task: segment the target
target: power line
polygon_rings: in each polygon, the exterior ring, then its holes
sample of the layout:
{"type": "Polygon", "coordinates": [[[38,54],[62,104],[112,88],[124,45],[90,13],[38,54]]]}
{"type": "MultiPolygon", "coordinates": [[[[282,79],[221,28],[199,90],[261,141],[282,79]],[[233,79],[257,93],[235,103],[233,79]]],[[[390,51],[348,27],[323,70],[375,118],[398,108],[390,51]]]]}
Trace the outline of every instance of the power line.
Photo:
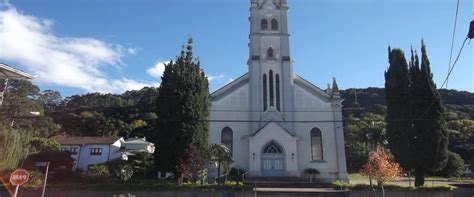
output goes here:
{"type": "MultiPolygon", "coordinates": [[[[454,27],[453,31],[451,47],[450,51],[450,55],[448,67],[448,73],[451,69],[452,53],[453,53],[454,43],[456,32],[457,21],[459,8],[459,2],[461,1],[457,0],[457,3],[455,15],[454,27]]],[[[448,82],[446,82],[446,88],[448,88],[448,82]]]]}
{"type": "MultiPolygon", "coordinates": [[[[452,72],[454,69],[457,62],[458,61],[462,51],[468,39],[467,36],[463,43],[454,62],[445,79],[443,83],[440,88],[441,89],[446,85],[452,72]]],[[[432,101],[428,107],[418,118],[422,118],[431,108],[435,102],[436,101],[436,97],[434,95],[432,101]]]]}

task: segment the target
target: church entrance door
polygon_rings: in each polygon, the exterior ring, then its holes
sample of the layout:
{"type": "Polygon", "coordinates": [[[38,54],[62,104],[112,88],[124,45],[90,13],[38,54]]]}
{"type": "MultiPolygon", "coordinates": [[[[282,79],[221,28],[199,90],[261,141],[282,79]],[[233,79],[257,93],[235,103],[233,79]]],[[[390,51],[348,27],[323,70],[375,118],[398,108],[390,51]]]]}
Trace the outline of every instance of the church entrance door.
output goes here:
{"type": "Polygon", "coordinates": [[[272,142],[271,142],[263,149],[262,160],[262,175],[265,176],[284,176],[285,174],[284,156],[283,149],[278,145],[272,142]]]}

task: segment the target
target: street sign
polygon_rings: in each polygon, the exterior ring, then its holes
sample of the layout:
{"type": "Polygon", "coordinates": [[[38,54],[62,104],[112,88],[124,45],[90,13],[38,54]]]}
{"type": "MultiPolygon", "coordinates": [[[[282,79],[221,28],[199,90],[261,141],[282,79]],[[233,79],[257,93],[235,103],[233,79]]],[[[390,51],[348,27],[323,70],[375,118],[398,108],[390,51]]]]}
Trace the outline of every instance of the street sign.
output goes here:
{"type": "Polygon", "coordinates": [[[26,170],[22,169],[16,169],[10,176],[10,183],[15,186],[19,186],[24,184],[28,182],[29,176],[29,174],[26,170]]]}

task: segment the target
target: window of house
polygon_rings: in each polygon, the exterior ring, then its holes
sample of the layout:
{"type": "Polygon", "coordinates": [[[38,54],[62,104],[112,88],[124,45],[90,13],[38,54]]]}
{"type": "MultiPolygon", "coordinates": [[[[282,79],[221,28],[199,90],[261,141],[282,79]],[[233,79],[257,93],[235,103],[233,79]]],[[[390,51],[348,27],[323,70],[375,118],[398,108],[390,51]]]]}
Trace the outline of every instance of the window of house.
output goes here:
{"type": "Polygon", "coordinates": [[[229,150],[232,156],[233,148],[233,132],[231,128],[227,127],[226,127],[222,130],[221,135],[221,143],[226,146],[229,150]]]}
{"type": "Polygon", "coordinates": [[[61,150],[61,152],[68,152],[69,150],[69,148],[62,147],[61,150]]]}
{"type": "Polygon", "coordinates": [[[267,99],[268,99],[267,96],[267,78],[266,74],[263,74],[263,108],[265,112],[267,109],[268,102],[267,99]]]}
{"type": "Polygon", "coordinates": [[[276,82],[276,107],[279,112],[280,110],[280,79],[279,74],[276,74],[275,78],[276,82]]]}
{"type": "Polygon", "coordinates": [[[322,134],[321,130],[317,128],[313,128],[311,131],[311,146],[312,160],[323,160],[323,156],[322,141],[322,134]]]}
{"type": "Polygon", "coordinates": [[[268,23],[266,19],[262,19],[261,22],[261,29],[264,30],[268,29],[268,23]]]}
{"type": "Polygon", "coordinates": [[[273,76],[273,72],[271,69],[269,72],[269,84],[270,100],[270,106],[274,106],[274,91],[273,76]]]}
{"type": "Polygon", "coordinates": [[[278,21],[276,19],[272,19],[271,24],[271,29],[274,30],[278,30],[278,21]]]}
{"type": "Polygon", "coordinates": [[[91,155],[102,155],[102,148],[91,148],[90,156],[91,155]]]}
{"type": "Polygon", "coordinates": [[[70,148],[69,152],[73,155],[76,155],[78,153],[78,149],[74,147],[70,148]]]}

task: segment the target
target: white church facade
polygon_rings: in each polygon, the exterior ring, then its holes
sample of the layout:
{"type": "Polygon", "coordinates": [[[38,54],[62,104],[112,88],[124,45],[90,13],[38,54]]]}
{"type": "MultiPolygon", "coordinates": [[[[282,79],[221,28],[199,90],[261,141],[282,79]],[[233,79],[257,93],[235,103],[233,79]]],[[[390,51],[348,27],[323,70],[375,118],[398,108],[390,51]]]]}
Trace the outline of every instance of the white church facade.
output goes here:
{"type": "Polygon", "coordinates": [[[290,49],[290,35],[288,31],[288,7],[287,0],[251,0],[248,73],[235,80],[211,94],[209,122],[209,144],[225,144],[231,151],[235,168],[247,170],[251,176],[262,177],[280,176],[285,177],[300,177],[304,175],[304,170],[308,168],[317,169],[320,173],[317,178],[323,182],[330,182],[336,180],[347,180],[342,117],[342,102],[334,79],[333,86],[323,90],[294,73],[290,49]]]}

